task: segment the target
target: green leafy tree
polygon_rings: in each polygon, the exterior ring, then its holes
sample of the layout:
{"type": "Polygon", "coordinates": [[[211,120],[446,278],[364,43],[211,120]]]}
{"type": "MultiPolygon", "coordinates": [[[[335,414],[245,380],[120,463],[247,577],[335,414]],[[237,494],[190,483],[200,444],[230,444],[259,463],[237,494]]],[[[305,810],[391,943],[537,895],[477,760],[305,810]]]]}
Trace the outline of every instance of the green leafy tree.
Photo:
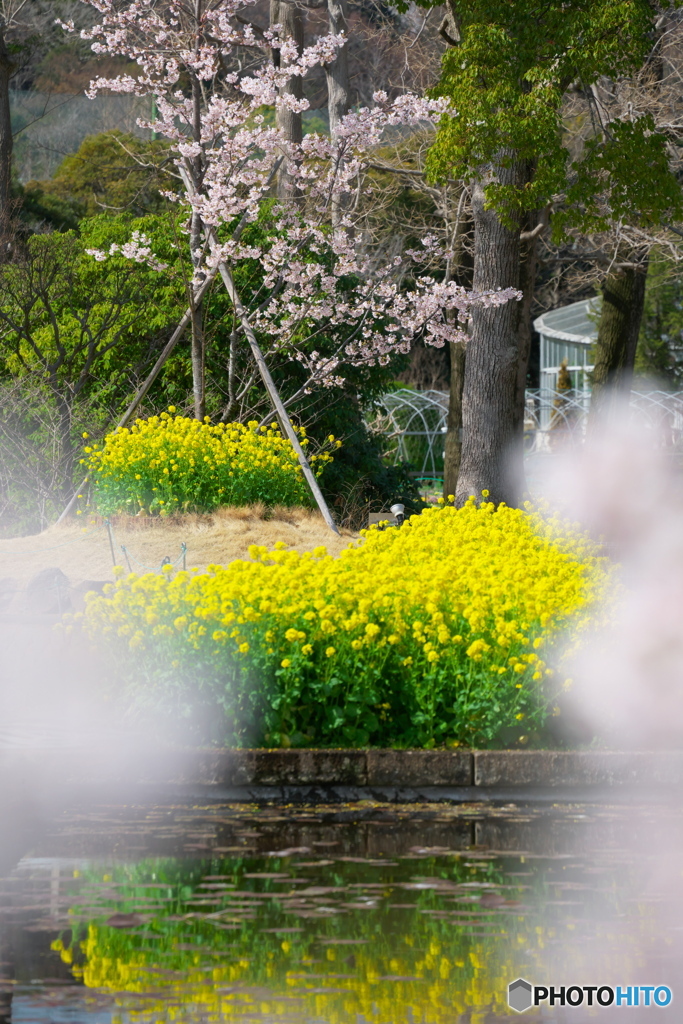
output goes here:
{"type": "Polygon", "coordinates": [[[69,0],[0,0],[0,259],[7,260],[13,252],[14,216],[16,209],[16,192],[12,180],[14,141],[19,126],[12,123],[10,104],[10,88],[25,89],[33,85],[38,64],[55,45],[56,37],[64,34],[56,25],[56,18],[74,15],[82,25],[81,5],[69,0]]]}
{"type": "MultiPolygon", "coordinates": [[[[185,309],[190,268],[184,257],[182,229],[171,210],[141,218],[101,215],[80,221],[79,231],[32,236],[15,262],[0,271],[0,382],[4,406],[0,420],[0,447],[3,466],[16,468],[0,477],[0,517],[35,528],[44,527],[70,490],[84,429],[98,438],[116,422],[185,309]],[[111,245],[124,245],[135,231],[149,238],[153,252],[168,266],[164,274],[117,256],[100,263],[87,253],[89,249],[109,251],[111,245]],[[29,402],[19,401],[19,391],[31,397],[29,402]]],[[[272,371],[293,418],[321,442],[330,432],[344,441],[325,484],[329,500],[339,503],[340,518],[356,526],[362,525],[361,510],[372,500],[378,508],[391,499],[420,502],[404,467],[387,467],[382,460],[381,440],[370,436],[363,419],[363,408],[386,388],[401,359],[386,367],[349,367],[343,385],[307,394],[305,369],[296,359],[272,351],[272,371]]],[[[233,310],[226,292],[218,286],[206,294],[208,412],[214,421],[261,419],[271,411],[248,347],[236,343],[233,310]]],[[[188,338],[169,358],[139,413],[143,415],[174,405],[189,412],[192,405],[192,377],[188,338]]],[[[262,285],[262,269],[255,260],[241,269],[240,286],[248,296],[262,285]]],[[[336,338],[321,331],[310,344],[323,353],[336,347],[336,338]]],[[[261,221],[248,229],[256,234],[268,228],[268,211],[264,209],[261,221]]],[[[269,339],[259,339],[268,351],[269,339]]]]}
{"type": "MultiPolygon", "coordinates": [[[[382,458],[382,439],[371,434],[365,423],[365,410],[376,397],[383,393],[407,361],[406,356],[394,356],[387,365],[359,366],[344,363],[342,369],[343,383],[330,388],[307,390],[307,369],[289,352],[284,352],[268,338],[260,335],[258,339],[287,410],[294,420],[304,426],[313,439],[321,442],[331,433],[344,441],[320,483],[325,494],[343,525],[365,526],[368,504],[379,510],[394,501],[402,501],[415,511],[422,505],[415,485],[408,475],[406,466],[388,466],[382,458]]],[[[224,288],[218,287],[210,289],[205,300],[206,411],[214,421],[262,419],[270,414],[271,407],[249,348],[238,340],[234,311],[224,288]]],[[[171,356],[148,399],[157,410],[170,403],[189,411],[193,376],[186,346],[182,346],[171,356]]],[[[340,338],[328,324],[306,324],[298,341],[301,348],[316,349],[323,357],[337,353],[340,338]]],[[[264,272],[258,260],[244,261],[235,272],[236,285],[247,303],[263,288],[264,272]]],[[[132,223],[143,226],[155,243],[159,239],[165,259],[180,261],[182,247],[174,249],[168,218],[149,218],[132,223]]],[[[258,221],[244,230],[245,242],[258,246],[264,234],[275,232],[269,204],[264,205],[258,221]]]]}
{"type": "MultiPolygon", "coordinates": [[[[74,433],[75,411],[84,401],[93,405],[95,418],[106,422],[129,390],[131,377],[145,368],[163,331],[177,319],[183,300],[183,289],[173,277],[165,278],[147,266],[118,256],[100,264],[87,253],[105,237],[112,238],[112,227],[99,217],[82,225],[81,238],[71,232],[32,236],[14,262],[3,267],[0,273],[0,376],[5,383],[28,381],[40,383],[44,397],[56,410],[54,441],[60,469],[55,486],[65,494],[71,490],[74,467],[80,447],[74,433]]],[[[125,229],[120,223],[113,226],[121,235],[125,229]]]]}
{"type": "Polygon", "coordinates": [[[614,217],[636,224],[652,224],[679,213],[681,190],[666,161],[666,140],[650,117],[632,115],[617,123],[595,124],[578,152],[571,154],[565,144],[562,100],[570,87],[587,91],[600,79],[634,74],[647,55],[658,10],[646,0],[450,0],[442,32],[451,45],[443,58],[441,79],[433,92],[451,99],[455,113],[443,117],[430,157],[430,172],[435,179],[464,175],[470,185],[475,238],[474,288],[518,287],[523,299],[496,309],[474,309],[464,375],[462,456],[456,498],[459,503],[487,488],[494,500],[518,504],[522,488],[523,399],[530,340],[530,310],[536,266],[536,244],[551,202],[559,208],[551,220],[555,239],[575,225],[584,231],[603,230],[614,217]]]}
{"type": "Polygon", "coordinates": [[[113,214],[124,213],[139,217],[164,210],[169,204],[159,193],[159,187],[170,187],[168,145],[160,140],[145,140],[119,130],[86,137],[75,154],[66,157],[50,180],[39,182],[29,182],[24,189],[25,201],[42,202],[42,206],[58,203],[67,204],[76,218],[91,217],[107,211],[113,214]]]}
{"type": "Polygon", "coordinates": [[[652,263],[646,287],[643,315],[638,342],[635,367],[637,375],[653,378],[666,387],[680,389],[683,385],[683,280],[675,267],[663,261],[652,263]]]}
{"type": "Polygon", "coordinates": [[[80,218],[72,201],[68,198],[64,199],[43,190],[41,183],[30,181],[26,187],[15,179],[13,183],[13,195],[17,210],[17,222],[15,226],[17,235],[24,238],[34,233],[42,233],[46,231],[57,231],[62,232],[70,230],[77,231],[80,218]]]}

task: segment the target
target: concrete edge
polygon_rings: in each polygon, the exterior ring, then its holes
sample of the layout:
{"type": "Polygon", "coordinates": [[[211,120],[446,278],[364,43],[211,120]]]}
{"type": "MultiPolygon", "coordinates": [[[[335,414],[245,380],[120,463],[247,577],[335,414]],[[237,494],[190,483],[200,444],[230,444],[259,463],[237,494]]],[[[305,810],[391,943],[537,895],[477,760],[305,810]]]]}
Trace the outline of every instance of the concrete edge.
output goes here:
{"type": "Polygon", "coordinates": [[[648,786],[654,790],[683,786],[683,751],[658,752],[578,751],[535,750],[530,751],[298,749],[294,750],[157,748],[143,752],[125,742],[107,750],[77,749],[48,751],[40,749],[0,749],[0,776],[24,780],[50,770],[56,761],[61,765],[63,781],[83,781],[83,763],[88,763],[88,779],[95,784],[123,782],[165,787],[213,787],[228,790],[282,790],[288,787],[332,787],[373,791],[519,791],[534,790],[560,793],[571,790],[610,790],[621,787],[648,786]]]}
{"type": "Polygon", "coordinates": [[[650,785],[655,787],[683,785],[683,752],[554,751],[386,750],[190,750],[165,752],[141,765],[140,781],[233,786],[332,786],[386,788],[405,790],[437,787],[486,789],[527,788],[556,789],[650,785]]]}
{"type": "MultiPolygon", "coordinates": [[[[647,786],[623,787],[588,786],[584,787],[451,787],[445,786],[425,787],[368,787],[321,785],[249,786],[230,786],[198,784],[168,785],[141,783],[126,791],[128,797],[140,803],[162,803],[166,801],[219,803],[301,805],[367,804],[369,808],[375,804],[543,804],[574,804],[578,805],[608,803],[614,805],[624,804],[631,806],[635,800],[666,804],[671,795],[670,790],[661,790],[653,795],[647,786]]],[[[81,790],[78,797],[90,802],[94,795],[101,799],[101,791],[96,786],[93,791],[81,790]]],[[[111,800],[120,799],[120,790],[111,787],[111,800]]]]}

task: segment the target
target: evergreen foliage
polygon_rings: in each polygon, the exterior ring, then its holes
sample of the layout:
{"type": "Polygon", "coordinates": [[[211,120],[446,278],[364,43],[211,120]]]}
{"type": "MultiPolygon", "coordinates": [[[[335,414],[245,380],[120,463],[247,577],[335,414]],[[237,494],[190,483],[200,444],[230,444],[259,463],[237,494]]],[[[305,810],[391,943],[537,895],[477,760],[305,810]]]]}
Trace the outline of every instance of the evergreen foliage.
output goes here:
{"type": "Polygon", "coordinates": [[[639,376],[649,378],[659,385],[677,390],[683,387],[683,280],[675,268],[664,261],[651,263],[646,288],[644,308],[636,357],[636,372],[639,376]]]}
{"type": "Polygon", "coordinates": [[[165,184],[163,166],[168,160],[168,144],[160,140],[145,140],[128,133],[114,131],[85,137],[76,153],[66,156],[50,181],[28,182],[23,191],[25,200],[47,204],[63,203],[72,210],[72,218],[92,217],[105,212],[138,216],[158,212],[168,207],[169,203],[159,193],[159,188],[165,184]]]}
{"type": "MultiPolygon", "coordinates": [[[[562,108],[564,95],[569,87],[587,91],[601,76],[616,78],[636,73],[649,50],[656,12],[648,0],[554,0],[542,4],[535,0],[452,0],[451,8],[460,36],[459,45],[449,48],[443,58],[441,79],[432,94],[451,98],[456,113],[443,117],[429,160],[430,172],[435,179],[455,173],[470,175],[492,163],[526,162],[534,166],[530,179],[522,184],[490,183],[486,198],[510,224],[518,211],[537,210],[561,196],[567,201],[552,219],[556,239],[572,225],[587,230],[604,229],[609,215],[635,223],[653,223],[681,211],[680,187],[668,168],[665,136],[657,130],[652,117],[633,114],[629,120],[593,125],[580,155],[572,160],[565,144],[562,108]]],[[[421,0],[421,6],[433,6],[428,0],[421,0]]]]}
{"type": "MultiPolygon", "coordinates": [[[[192,272],[184,259],[182,228],[171,205],[166,211],[135,218],[128,213],[104,213],[79,220],[78,229],[30,236],[18,260],[0,270],[0,377],[9,388],[16,382],[51,381],[40,388],[42,414],[36,418],[22,416],[22,443],[35,431],[36,445],[49,448],[43,435],[60,420],[49,410],[61,392],[68,400],[62,423],[58,466],[44,466],[44,476],[54,480],[53,515],[75,482],[72,473],[83,428],[97,439],[119,418],[139,381],[145,375],[186,306],[185,284],[192,272]],[[87,251],[125,244],[136,230],[149,238],[154,252],[168,265],[163,275],[148,267],[117,256],[99,263],[87,251]]],[[[389,467],[382,461],[381,441],[367,432],[362,409],[384,390],[406,357],[397,358],[385,367],[348,367],[343,385],[301,396],[288,410],[296,422],[306,427],[315,441],[334,433],[345,443],[322,486],[344,521],[362,526],[368,501],[379,507],[400,499],[415,509],[421,506],[418,494],[404,467],[389,467]]],[[[210,291],[206,303],[208,411],[214,421],[263,417],[270,410],[257,380],[253,382],[240,406],[229,410],[231,334],[234,326],[231,304],[223,288],[210,291]]],[[[152,414],[172,404],[188,412],[191,392],[191,370],[186,343],[179,344],[147,398],[144,410],[152,414]]],[[[271,369],[285,400],[301,388],[306,372],[296,359],[270,356],[271,369]]],[[[237,278],[244,295],[253,294],[262,284],[262,269],[256,260],[242,266],[237,278]]],[[[245,342],[239,341],[234,369],[241,380],[249,376],[250,356],[245,342]]],[[[265,207],[259,221],[248,229],[255,240],[269,228],[269,211],[265,207]]],[[[28,494],[14,497],[12,518],[24,520],[28,494]]],[[[336,337],[318,334],[314,347],[323,352],[336,347],[336,337]]]]}

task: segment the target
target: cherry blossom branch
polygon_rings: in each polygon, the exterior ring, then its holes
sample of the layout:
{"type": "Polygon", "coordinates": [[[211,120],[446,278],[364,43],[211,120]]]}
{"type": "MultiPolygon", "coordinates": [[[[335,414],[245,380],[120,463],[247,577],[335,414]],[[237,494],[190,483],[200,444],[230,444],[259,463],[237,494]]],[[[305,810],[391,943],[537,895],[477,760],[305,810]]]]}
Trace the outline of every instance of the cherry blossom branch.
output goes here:
{"type": "MultiPolygon", "coordinates": [[[[83,0],[102,14],[101,23],[82,33],[96,52],[127,57],[138,65],[139,73],[91,82],[91,96],[101,89],[155,96],[157,115],[155,122],[139,122],[168,138],[177,155],[176,163],[190,172],[193,187],[166,196],[188,209],[195,226],[201,222],[211,239],[200,244],[196,230],[190,239],[195,284],[224,265],[230,274],[243,260],[259,260],[264,277],[245,312],[251,331],[269,338],[273,351],[289,354],[307,368],[307,386],[331,386],[343,382],[343,365],[385,364],[395,352],[405,352],[416,336],[440,348],[447,341],[466,341],[464,327],[473,306],[498,304],[517,297],[516,291],[479,294],[421,275],[408,290],[400,285],[407,273],[414,278],[415,263],[436,252],[430,238],[425,240],[422,250],[379,263],[356,248],[346,197],[359,193],[365,167],[387,129],[420,127],[438,121],[448,110],[447,103],[405,95],[390,101],[384,92],[375,93],[374,106],[350,112],[335,126],[334,140],[312,133],[295,147],[264,119],[262,106],[284,104],[303,110],[308,104],[282,92],[283,82],[333,60],[345,36],[327,35],[299,53],[293,40],[279,40],[277,27],[259,32],[244,18],[244,0],[213,0],[208,10],[191,12],[180,0],[167,0],[161,8],[156,0],[83,0]],[[266,239],[245,244],[237,231],[219,241],[218,230],[240,217],[240,224],[255,222],[270,191],[274,161],[284,159],[292,170],[292,187],[305,201],[275,205],[272,231],[266,239]],[[229,70],[233,54],[245,46],[264,58],[247,72],[229,70]],[[310,350],[313,339],[324,332],[338,337],[332,355],[310,350]],[[192,97],[186,96],[178,86],[184,74],[193,84],[192,97]],[[330,229],[331,210],[345,210],[341,222],[330,229]],[[273,49],[279,49],[279,66],[268,58],[273,49]],[[306,345],[296,344],[303,327],[307,333],[306,345]]],[[[142,239],[129,250],[130,258],[153,260],[142,239]]]]}

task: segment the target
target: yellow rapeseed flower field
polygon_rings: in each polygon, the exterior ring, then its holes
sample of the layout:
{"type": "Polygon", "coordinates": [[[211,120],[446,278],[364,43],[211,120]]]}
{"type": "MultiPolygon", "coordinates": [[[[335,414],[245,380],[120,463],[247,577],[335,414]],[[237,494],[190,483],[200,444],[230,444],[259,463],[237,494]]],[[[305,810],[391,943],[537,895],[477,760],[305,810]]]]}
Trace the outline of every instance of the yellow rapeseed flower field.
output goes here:
{"type": "Polygon", "coordinates": [[[536,740],[562,681],[553,679],[546,652],[559,638],[582,627],[609,579],[605,564],[585,537],[539,513],[471,502],[459,509],[447,505],[411,517],[400,529],[371,529],[334,558],[321,547],[309,553],[251,547],[250,557],[197,574],[122,576],[109,594],[88,600],[84,626],[94,641],[115,651],[117,665],[128,665],[116,694],[125,703],[153,706],[158,721],[182,712],[184,730],[196,729],[198,739],[241,744],[343,746],[492,746],[536,740]]]}
{"type": "MultiPolygon", "coordinates": [[[[165,515],[175,512],[206,512],[225,505],[247,505],[262,501],[266,505],[302,506],[310,504],[310,495],[293,447],[274,424],[259,428],[257,421],[213,425],[175,414],[175,408],[170,406],[168,411],[148,419],[138,419],[132,426],[107,435],[102,446],[87,445],[82,463],[89,469],[94,485],[94,501],[98,512],[103,514],[144,512],[165,515]]],[[[332,458],[331,451],[340,444],[331,436],[309,459],[318,475],[332,458]]],[[[305,429],[296,427],[302,446],[308,445],[305,429]]]]}

